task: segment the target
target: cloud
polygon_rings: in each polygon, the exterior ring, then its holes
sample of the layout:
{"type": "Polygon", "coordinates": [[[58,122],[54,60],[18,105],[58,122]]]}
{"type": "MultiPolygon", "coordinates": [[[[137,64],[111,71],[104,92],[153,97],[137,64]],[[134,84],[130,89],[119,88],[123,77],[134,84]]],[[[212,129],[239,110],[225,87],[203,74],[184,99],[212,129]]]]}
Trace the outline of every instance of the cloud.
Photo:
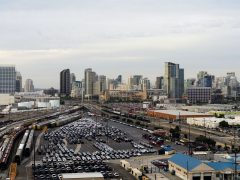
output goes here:
{"type": "Polygon", "coordinates": [[[59,70],[69,67],[82,79],[84,67],[92,67],[100,74],[105,74],[111,77],[123,73],[126,77],[134,72],[153,78],[163,74],[163,61],[172,61],[179,63],[185,68],[186,77],[191,76],[199,70],[205,69],[223,75],[227,71],[235,70],[239,63],[240,54],[238,49],[240,32],[239,10],[240,2],[236,0],[194,0],[175,0],[171,1],[159,0],[91,0],[87,1],[83,0],[40,0],[20,0],[16,1],[0,0],[0,40],[0,63],[15,64],[25,77],[31,76],[37,87],[47,87],[51,85],[58,87],[59,70]]]}

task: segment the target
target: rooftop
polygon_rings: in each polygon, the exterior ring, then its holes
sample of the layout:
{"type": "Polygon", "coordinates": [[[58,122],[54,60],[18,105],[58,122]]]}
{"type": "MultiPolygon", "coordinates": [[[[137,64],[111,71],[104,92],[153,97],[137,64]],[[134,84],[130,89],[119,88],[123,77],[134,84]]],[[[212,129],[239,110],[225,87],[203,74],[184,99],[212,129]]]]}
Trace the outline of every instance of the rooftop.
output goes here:
{"type": "Polygon", "coordinates": [[[202,162],[199,160],[190,156],[183,154],[176,154],[174,155],[168,160],[177,165],[178,165],[187,170],[191,170],[190,171],[201,164],[202,162]]]}
{"type": "MultiPolygon", "coordinates": [[[[232,160],[226,162],[220,161],[203,161],[199,160],[196,158],[183,154],[175,154],[168,160],[171,162],[179,166],[180,166],[185,169],[190,171],[197,167],[198,166],[203,163],[214,169],[216,171],[223,171],[229,169],[233,171],[234,171],[235,167],[234,161],[230,161],[232,160]]],[[[240,170],[240,165],[238,165],[237,168],[237,170],[240,170]]]]}
{"type": "Polygon", "coordinates": [[[79,178],[103,178],[103,177],[102,173],[94,172],[90,173],[68,173],[62,174],[63,179],[66,178],[76,179],[79,178]]]}
{"type": "MultiPolygon", "coordinates": [[[[206,163],[207,165],[211,167],[217,171],[222,171],[226,169],[229,169],[234,170],[235,168],[235,163],[231,161],[229,162],[210,162],[206,163]]],[[[238,164],[237,166],[237,170],[240,170],[240,166],[238,164]]]]}
{"type": "Polygon", "coordinates": [[[154,112],[168,114],[179,116],[180,114],[180,116],[189,115],[187,116],[191,115],[189,116],[194,115],[207,115],[209,114],[199,113],[187,111],[175,110],[154,110],[154,112]]]}

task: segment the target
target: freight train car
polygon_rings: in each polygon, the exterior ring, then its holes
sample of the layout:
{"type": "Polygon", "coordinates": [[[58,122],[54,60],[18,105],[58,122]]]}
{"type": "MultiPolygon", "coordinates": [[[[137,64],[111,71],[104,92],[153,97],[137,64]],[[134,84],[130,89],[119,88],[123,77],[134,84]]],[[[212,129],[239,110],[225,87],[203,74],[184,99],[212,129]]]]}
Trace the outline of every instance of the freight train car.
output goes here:
{"type": "Polygon", "coordinates": [[[22,139],[17,150],[15,157],[15,162],[19,165],[20,165],[23,155],[24,147],[25,149],[26,144],[29,134],[29,130],[26,130],[22,139]]]}
{"type": "Polygon", "coordinates": [[[33,145],[34,141],[33,143],[34,137],[34,130],[31,130],[31,131],[28,138],[25,149],[24,153],[26,157],[30,156],[33,145]]]}

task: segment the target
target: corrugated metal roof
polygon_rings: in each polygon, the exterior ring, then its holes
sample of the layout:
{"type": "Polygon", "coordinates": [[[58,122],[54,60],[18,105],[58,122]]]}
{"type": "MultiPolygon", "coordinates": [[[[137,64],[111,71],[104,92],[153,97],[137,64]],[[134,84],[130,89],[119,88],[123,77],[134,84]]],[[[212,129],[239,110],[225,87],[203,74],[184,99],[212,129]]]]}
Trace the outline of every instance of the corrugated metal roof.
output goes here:
{"type": "Polygon", "coordinates": [[[170,161],[179,166],[180,166],[185,169],[190,171],[200,165],[202,162],[199,160],[190,156],[182,154],[176,154],[172,156],[169,160],[170,161]]]}
{"type": "Polygon", "coordinates": [[[234,168],[234,163],[230,162],[210,162],[206,163],[206,164],[211,167],[217,171],[221,171],[226,169],[229,168],[233,170],[234,168]]]}
{"type": "MultiPolygon", "coordinates": [[[[233,159],[232,161],[226,162],[210,162],[206,163],[207,165],[218,171],[221,171],[228,168],[233,170],[234,172],[235,168],[235,163],[233,159]]],[[[240,166],[238,164],[237,166],[237,170],[240,170],[240,166]]]]}

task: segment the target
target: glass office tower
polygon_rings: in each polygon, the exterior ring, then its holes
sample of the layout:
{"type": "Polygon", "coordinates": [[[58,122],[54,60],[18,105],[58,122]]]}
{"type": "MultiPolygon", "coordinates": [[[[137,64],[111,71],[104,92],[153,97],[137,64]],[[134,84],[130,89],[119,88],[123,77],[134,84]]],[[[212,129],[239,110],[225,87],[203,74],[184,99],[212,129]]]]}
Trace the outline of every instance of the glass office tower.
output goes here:
{"type": "Polygon", "coordinates": [[[16,89],[16,73],[15,66],[0,66],[0,94],[14,94],[16,89]]]}

